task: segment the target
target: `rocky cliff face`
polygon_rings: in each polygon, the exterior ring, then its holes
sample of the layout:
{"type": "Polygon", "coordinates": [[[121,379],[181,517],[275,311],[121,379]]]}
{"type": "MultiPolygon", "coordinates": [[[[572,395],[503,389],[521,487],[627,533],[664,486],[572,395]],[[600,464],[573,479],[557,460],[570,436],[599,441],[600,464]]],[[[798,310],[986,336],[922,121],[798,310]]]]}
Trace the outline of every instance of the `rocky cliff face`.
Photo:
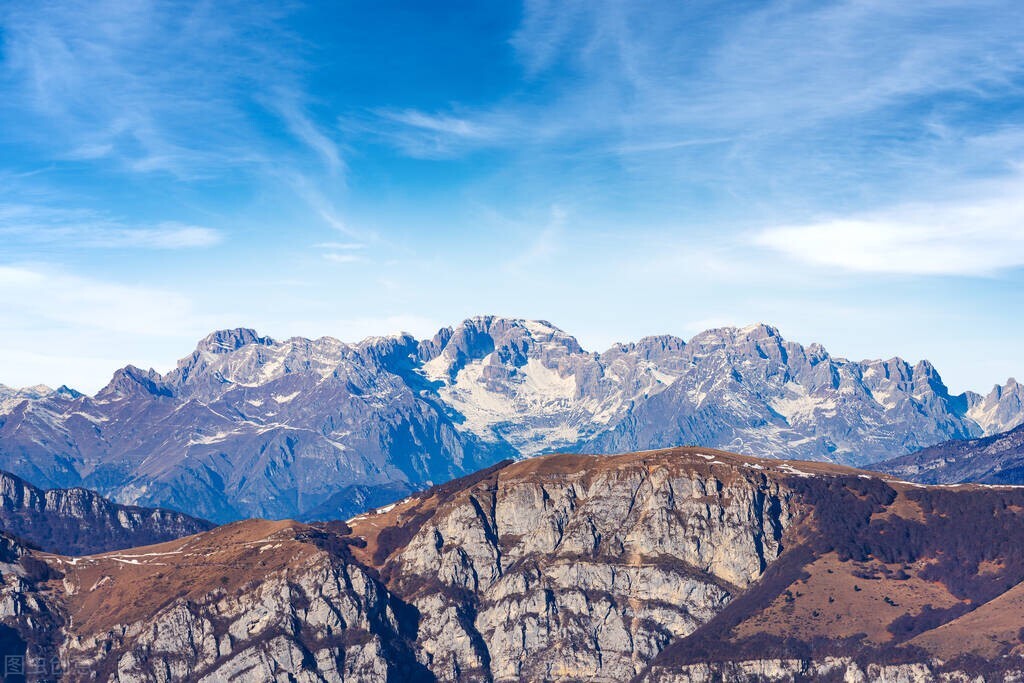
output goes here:
{"type": "Polygon", "coordinates": [[[990,435],[1011,430],[1022,423],[1024,412],[1024,387],[1012,377],[1007,380],[1006,385],[996,385],[986,396],[970,393],[966,394],[969,404],[968,414],[976,421],[985,426],[985,434],[990,435]]]}
{"type": "Polygon", "coordinates": [[[818,660],[769,657],[738,662],[693,664],[680,667],[652,667],[639,681],[643,683],[712,683],[723,681],[734,683],[796,683],[804,681],[841,681],[845,683],[932,683],[939,681],[954,683],[965,681],[1017,681],[1022,672],[1019,668],[999,672],[996,678],[985,678],[984,669],[975,666],[949,667],[933,662],[912,662],[896,664],[859,663],[855,657],[829,657],[818,660]]]}
{"type": "Polygon", "coordinates": [[[160,542],[208,530],[213,524],[178,512],[114,504],[93,491],[78,489],[41,490],[8,473],[0,471],[0,528],[47,551],[73,555],[87,554],[160,542]]]}
{"type": "MultiPolygon", "coordinates": [[[[781,551],[781,538],[791,517],[788,492],[753,469],[719,474],[698,455],[669,467],[655,459],[542,458],[497,470],[450,494],[446,491],[398,505],[388,512],[392,526],[356,554],[379,565],[392,590],[411,602],[421,613],[419,657],[443,680],[628,680],[671,640],[692,632],[756,579],[781,551]],[[388,553],[395,532],[412,537],[396,551],[388,553]]],[[[377,521],[366,517],[352,521],[357,534],[377,521]]]]}
{"type": "Polygon", "coordinates": [[[854,362],[831,356],[820,345],[800,346],[766,325],[708,330],[687,342],[671,336],[651,337],[596,353],[583,350],[574,338],[547,322],[475,317],[421,342],[405,334],[348,344],[329,338],[276,341],[245,329],[215,331],[166,375],[126,366],[93,398],[65,389],[0,390],[0,466],[41,487],[90,487],[123,503],[174,508],[219,522],[248,517],[323,519],[347,517],[381,501],[371,491],[386,490],[398,497],[505,459],[558,451],[607,453],[690,444],[728,449],[766,457],[787,457],[864,464],[947,440],[982,436],[1020,423],[1022,389],[1013,381],[984,397],[974,394],[950,395],[934,367],[924,361],[913,365],[900,359],[854,362]]]}
{"type": "Polygon", "coordinates": [[[62,596],[56,595],[49,589],[60,580],[61,574],[18,539],[0,531],[0,657],[4,662],[4,681],[60,679],[62,672],[61,661],[66,625],[62,596]],[[16,677],[18,663],[24,665],[23,673],[28,673],[27,664],[33,662],[31,678],[16,677]]]}
{"type": "Polygon", "coordinates": [[[414,657],[415,613],[389,593],[370,571],[351,560],[345,545],[332,534],[289,522],[245,522],[217,529],[209,534],[146,548],[144,552],[109,554],[67,561],[57,557],[50,561],[63,572],[64,608],[70,620],[62,655],[74,669],[69,680],[152,681],[225,680],[296,681],[343,681],[431,680],[429,673],[414,657]],[[126,591],[152,591],[129,601],[110,602],[110,595],[126,591]]]}
{"type": "Polygon", "coordinates": [[[0,655],[18,658],[30,680],[102,681],[195,681],[199,680],[334,681],[434,680],[427,670],[415,660],[411,648],[416,615],[384,589],[369,570],[347,560],[345,545],[324,532],[292,523],[247,522],[163,545],[147,546],[143,551],[70,558],[34,553],[8,538],[0,537],[0,655]]]}
{"type": "Polygon", "coordinates": [[[1016,550],[1024,523],[1024,493],[1012,488],[925,488],[829,465],[761,460],[714,451],[677,449],[607,457],[560,455],[500,464],[342,523],[240,522],[165,544],[74,559],[28,551],[12,540],[0,572],[0,626],[11,629],[24,652],[54,652],[69,680],[164,681],[272,680],[279,681],[704,681],[893,680],[999,680],[1009,672],[1023,673],[1024,561],[1016,550]]]}

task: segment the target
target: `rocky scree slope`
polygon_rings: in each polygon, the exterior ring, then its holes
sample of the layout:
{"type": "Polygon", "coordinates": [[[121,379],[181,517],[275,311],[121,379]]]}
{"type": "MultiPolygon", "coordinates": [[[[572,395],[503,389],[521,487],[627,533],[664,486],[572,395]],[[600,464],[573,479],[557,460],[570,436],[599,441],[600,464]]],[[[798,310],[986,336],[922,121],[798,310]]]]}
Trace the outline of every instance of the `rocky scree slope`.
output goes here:
{"type": "Polygon", "coordinates": [[[559,455],[499,464],[342,523],[240,522],[165,544],[76,559],[21,549],[13,566],[0,565],[0,621],[22,637],[28,652],[53,651],[69,668],[68,680],[164,681],[175,680],[383,681],[388,680],[493,681],[929,680],[968,675],[999,681],[1005,673],[1023,674],[1024,564],[1015,546],[1024,528],[1024,491],[1002,487],[927,488],[833,465],[757,459],[702,449],[674,449],[608,457],[559,455]]]}
{"type": "Polygon", "coordinates": [[[582,349],[576,339],[547,322],[481,316],[442,330],[426,341],[400,335],[347,344],[331,338],[276,341],[245,329],[215,331],[166,375],[127,366],[93,397],[65,389],[0,390],[0,466],[40,487],[87,486],[124,503],[173,508],[220,522],[247,517],[337,519],[505,459],[558,451],[607,453],[690,444],[726,448],[756,455],[864,464],[944,441],[992,434],[1020,424],[1023,389],[1013,381],[983,397],[972,392],[951,396],[935,369],[925,361],[912,365],[900,359],[855,362],[831,356],[822,346],[791,343],[768,325],[708,330],[687,341],[671,336],[650,337],[595,353],[582,349]]]}

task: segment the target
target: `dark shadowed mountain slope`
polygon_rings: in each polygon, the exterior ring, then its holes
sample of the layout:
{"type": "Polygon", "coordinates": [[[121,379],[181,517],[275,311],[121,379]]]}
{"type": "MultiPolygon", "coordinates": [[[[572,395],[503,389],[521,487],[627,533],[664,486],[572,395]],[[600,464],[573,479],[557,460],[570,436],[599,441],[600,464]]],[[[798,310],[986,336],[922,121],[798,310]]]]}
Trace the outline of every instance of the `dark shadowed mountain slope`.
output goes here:
{"type": "Polygon", "coordinates": [[[895,458],[871,465],[873,470],[889,473],[906,480],[929,484],[942,484],[968,482],[1020,485],[1024,483],[1024,425],[1007,432],[987,437],[962,441],[955,440],[936,445],[911,454],[895,458]]]}
{"type": "Polygon", "coordinates": [[[0,390],[0,466],[42,487],[87,486],[124,503],[173,508],[220,522],[246,517],[315,519],[347,517],[381,501],[373,491],[408,492],[457,477],[503,459],[561,451],[606,453],[683,445],[716,446],[755,455],[863,464],[947,440],[979,436],[1019,424],[1022,388],[1013,381],[983,397],[970,393],[952,396],[931,364],[894,359],[856,362],[832,356],[819,345],[801,346],[767,325],[709,330],[687,342],[671,336],[650,337],[595,353],[584,350],[574,338],[547,322],[482,316],[442,330],[432,339],[419,341],[407,335],[372,338],[350,345],[331,338],[274,340],[243,328],[211,333],[166,375],[129,366],[118,371],[106,387],[90,398],[68,389],[0,390]]]}
{"type": "Polygon", "coordinates": [[[0,472],[0,530],[30,542],[45,550],[70,555],[81,555],[125,548],[170,540],[210,529],[214,524],[178,512],[114,504],[92,491],[79,488],[69,489],[41,490],[6,472],[0,472]]]}

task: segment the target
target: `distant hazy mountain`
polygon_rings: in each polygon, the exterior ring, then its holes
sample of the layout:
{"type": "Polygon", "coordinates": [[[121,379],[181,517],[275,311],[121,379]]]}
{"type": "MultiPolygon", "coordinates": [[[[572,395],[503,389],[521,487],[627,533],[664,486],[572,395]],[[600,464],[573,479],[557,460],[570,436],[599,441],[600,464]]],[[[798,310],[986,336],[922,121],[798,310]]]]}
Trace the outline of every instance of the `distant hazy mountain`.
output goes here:
{"type": "Polygon", "coordinates": [[[0,472],[0,531],[28,541],[47,551],[71,555],[84,555],[167,541],[211,529],[213,524],[178,512],[114,504],[92,491],[79,488],[69,489],[41,490],[6,472],[0,472]]]}
{"type": "Polygon", "coordinates": [[[932,484],[943,484],[969,482],[992,484],[1024,484],[1024,424],[1002,434],[964,441],[954,440],[926,448],[920,451],[871,465],[871,469],[892,474],[909,481],[932,484]]]}
{"type": "Polygon", "coordinates": [[[0,390],[0,466],[44,487],[88,486],[126,503],[170,507],[220,522],[249,516],[315,518],[344,517],[392,497],[464,474],[502,459],[556,451],[616,452],[688,444],[721,447],[756,455],[864,464],[950,439],[981,436],[1020,424],[1023,389],[1013,381],[984,397],[971,393],[950,395],[936,370],[925,361],[912,365],[900,359],[854,362],[830,356],[820,345],[788,342],[767,325],[709,330],[687,342],[672,336],[649,337],[599,353],[584,351],[575,339],[549,323],[487,316],[473,318],[421,342],[408,335],[372,338],[350,345],[331,338],[276,341],[246,329],[215,331],[167,375],[126,366],[93,398],[67,389],[0,390]]]}

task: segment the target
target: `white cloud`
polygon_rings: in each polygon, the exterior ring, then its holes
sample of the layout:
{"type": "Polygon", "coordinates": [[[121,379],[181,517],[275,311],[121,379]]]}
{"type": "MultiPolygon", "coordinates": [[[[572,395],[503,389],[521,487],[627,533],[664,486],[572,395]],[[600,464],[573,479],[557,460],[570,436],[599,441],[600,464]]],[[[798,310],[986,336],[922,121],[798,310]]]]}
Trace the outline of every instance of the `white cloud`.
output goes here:
{"type": "Polygon", "coordinates": [[[365,244],[353,242],[322,242],[314,245],[314,247],[321,249],[336,250],[360,250],[365,248],[365,244]]]}
{"type": "Polygon", "coordinates": [[[754,235],[754,243],[809,264],[852,271],[920,275],[988,276],[1003,270],[1024,266],[1024,195],[1020,189],[1024,183],[1012,183],[993,196],[977,201],[945,202],[927,205],[915,204],[896,207],[888,210],[847,217],[830,218],[805,224],[767,228],[754,235]]]}
{"type": "Polygon", "coordinates": [[[41,330],[53,330],[55,325],[137,335],[167,335],[169,331],[180,335],[184,329],[194,334],[202,329],[203,321],[197,316],[189,299],[173,291],[104,281],[75,275],[53,268],[32,266],[0,265],[0,320],[5,328],[37,328],[41,330]]]}
{"type": "MultiPolygon", "coordinates": [[[[970,111],[975,97],[998,98],[1019,92],[1022,58],[1014,17],[1017,7],[1005,0],[953,3],[942,0],[901,3],[846,1],[823,3],[765,2],[752,11],[712,12],[700,3],[630,3],[527,0],[521,25],[509,42],[523,66],[530,86],[483,106],[453,104],[445,111],[378,111],[381,120],[367,132],[386,138],[411,157],[446,157],[492,147],[549,158],[577,145],[587,154],[612,156],[697,155],[708,145],[727,145],[705,166],[681,165],[688,178],[717,174],[731,184],[739,174],[767,170],[774,178],[818,165],[841,167],[848,154],[858,153],[856,141],[894,128],[903,139],[894,155],[916,145],[924,157],[937,126],[963,124],[958,108],[913,106],[934,96],[962,100],[970,111]],[[787,150],[796,157],[791,165],[779,160],[787,150]]],[[[657,160],[629,159],[634,173],[664,174],[657,160]]],[[[956,135],[945,142],[948,149],[957,147],[956,135]]],[[[934,159],[923,158],[920,162],[935,168],[934,159]]]]}
{"type": "Polygon", "coordinates": [[[367,246],[365,244],[356,242],[323,242],[314,245],[314,248],[323,251],[322,255],[324,259],[330,262],[340,264],[345,264],[358,262],[366,260],[362,254],[362,250],[367,246]]]}
{"type": "Polygon", "coordinates": [[[165,223],[156,228],[127,230],[114,233],[109,236],[113,246],[120,244],[127,246],[162,249],[173,249],[214,246],[222,241],[223,237],[219,231],[209,228],[198,226],[182,225],[174,223],[165,223]]]}
{"type": "Polygon", "coordinates": [[[330,262],[342,264],[356,262],[362,260],[358,255],[350,253],[344,253],[330,252],[324,254],[323,257],[330,262]]]}
{"type": "Polygon", "coordinates": [[[404,110],[397,112],[382,112],[383,116],[396,122],[427,131],[440,133],[457,137],[478,139],[492,137],[495,132],[495,128],[463,118],[447,115],[434,115],[414,110],[404,110]]]}
{"type": "Polygon", "coordinates": [[[297,197],[303,201],[310,211],[317,215],[327,226],[353,240],[370,240],[375,236],[355,229],[346,222],[335,202],[316,180],[302,173],[286,173],[281,175],[295,193],[297,197]]]}
{"type": "Polygon", "coordinates": [[[190,298],[176,291],[82,276],[54,266],[35,264],[0,264],[0,327],[3,331],[0,353],[0,384],[29,385],[42,382],[54,386],[66,384],[91,393],[105,384],[114,370],[128,363],[167,371],[175,360],[186,354],[195,341],[210,331],[225,326],[226,315],[214,315],[198,310],[190,298]]]}
{"type": "MultiPolygon", "coordinates": [[[[359,131],[381,137],[410,156],[421,158],[445,158],[473,149],[503,144],[522,139],[525,133],[519,127],[522,123],[514,116],[501,111],[481,112],[471,112],[469,116],[458,116],[448,113],[437,112],[433,113],[412,109],[398,110],[376,110],[377,119],[359,131]]],[[[343,124],[349,128],[358,127],[355,122],[349,121],[343,124]]]]}
{"type": "Polygon", "coordinates": [[[561,237],[570,213],[563,207],[557,205],[550,207],[547,222],[538,228],[528,225],[518,224],[514,221],[503,220],[506,230],[513,234],[520,233],[520,239],[525,243],[525,247],[502,264],[503,269],[509,272],[518,273],[529,270],[549,261],[557,254],[561,247],[561,237]]]}
{"type": "Polygon", "coordinates": [[[523,21],[519,29],[510,41],[525,69],[528,77],[534,77],[546,70],[556,62],[574,33],[582,25],[586,26],[587,13],[595,7],[590,2],[575,0],[570,1],[558,0],[526,0],[524,4],[523,21]]]}

